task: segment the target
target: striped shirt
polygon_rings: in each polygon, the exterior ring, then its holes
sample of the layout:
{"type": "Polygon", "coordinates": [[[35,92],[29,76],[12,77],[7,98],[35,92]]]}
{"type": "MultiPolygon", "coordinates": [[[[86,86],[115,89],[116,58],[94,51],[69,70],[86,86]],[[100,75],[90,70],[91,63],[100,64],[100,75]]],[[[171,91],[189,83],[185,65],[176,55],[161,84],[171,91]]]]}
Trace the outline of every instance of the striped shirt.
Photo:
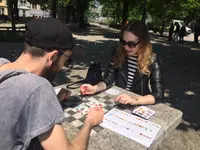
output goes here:
{"type": "Polygon", "coordinates": [[[135,73],[137,69],[137,56],[129,56],[128,59],[128,79],[127,83],[126,90],[131,90],[131,88],[135,74],[135,73]]]}

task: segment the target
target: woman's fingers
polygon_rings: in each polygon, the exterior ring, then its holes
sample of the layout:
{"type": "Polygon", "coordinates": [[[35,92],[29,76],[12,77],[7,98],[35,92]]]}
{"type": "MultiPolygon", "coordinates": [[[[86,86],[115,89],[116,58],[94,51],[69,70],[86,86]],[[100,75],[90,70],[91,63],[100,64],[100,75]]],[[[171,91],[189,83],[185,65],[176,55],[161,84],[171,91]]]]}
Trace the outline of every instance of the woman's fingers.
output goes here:
{"type": "Polygon", "coordinates": [[[122,94],[118,96],[117,97],[115,100],[117,102],[121,101],[119,100],[125,95],[123,94],[122,94]]]}
{"type": "Polygon", "coordinates": [[[86,94],[87,92],[87,90],[88,86],[86,85],[82,85],[80,88],[80,90],[82,94],[86,94]]]}

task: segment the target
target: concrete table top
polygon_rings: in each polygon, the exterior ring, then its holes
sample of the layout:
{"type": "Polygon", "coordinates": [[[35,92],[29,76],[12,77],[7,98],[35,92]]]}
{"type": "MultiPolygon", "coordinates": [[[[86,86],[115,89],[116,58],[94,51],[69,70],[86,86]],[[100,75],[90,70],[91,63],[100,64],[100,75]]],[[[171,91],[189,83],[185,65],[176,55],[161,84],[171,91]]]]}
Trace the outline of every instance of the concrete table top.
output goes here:
{"type": "MultiPolygon", "coordinates": [[[[157,112],[156,113],[156,114],[149,119],[149,121],[159,124],[161,127],[154,141],[149,148],[144,146],[137,142],[117,133],[105,128],[98,133],[93,134],[91,131],[91,134],[88,149],[89,150],[128,150],[132,149],[139,150],[152,150],[156,149],[161,142],[165,139],[166,139],[169,134],[174,131],[176,127],[180,124],[182,117],[182,112],[166,104],[160,103],[158,104],[152,105],[148,105],[147,107],[157,112]]],[[[75,127],[72,126],[65,122],[63,125],[69,138],[69,139],[73,139],[75,137],[79,130],[75,127]]],[[[111,87],[117,90],[133,96],[137,94],[135,94],[115,86],[111,87]]],[[[79,94],[79,89],[77,89],[72,91],[72,94],[79,94]]],[[[54,88],[66,88],[66,85],[62,85],[60,86],[54,88]]],[[[115,96],[114,97],[113,95],[113,101],[115,96]]],[[[132,111],[131,109],[130,112],[132,111]]]]}

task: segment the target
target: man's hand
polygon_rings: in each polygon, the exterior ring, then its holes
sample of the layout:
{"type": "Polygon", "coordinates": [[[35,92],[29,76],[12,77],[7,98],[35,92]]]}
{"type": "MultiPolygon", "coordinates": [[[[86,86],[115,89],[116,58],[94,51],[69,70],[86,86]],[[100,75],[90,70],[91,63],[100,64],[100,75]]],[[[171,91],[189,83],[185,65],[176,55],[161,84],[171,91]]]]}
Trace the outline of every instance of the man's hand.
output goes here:
{"type": "Polygon", "coordinates": [[[92,108],[89,112],[85,121],[85,125],[89,125],[91,128],[101,123],[104,117],[104,113],[102,109],[103,108],[96,107],[94,108],[92,108]]]}

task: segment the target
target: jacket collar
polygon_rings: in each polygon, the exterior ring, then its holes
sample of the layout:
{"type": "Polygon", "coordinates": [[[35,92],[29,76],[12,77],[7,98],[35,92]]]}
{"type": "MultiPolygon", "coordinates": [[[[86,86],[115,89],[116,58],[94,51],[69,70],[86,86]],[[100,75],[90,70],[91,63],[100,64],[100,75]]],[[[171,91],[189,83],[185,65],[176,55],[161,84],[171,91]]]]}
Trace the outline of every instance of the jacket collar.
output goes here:
{"type": "MultiPolygon", "coordinates": [[[[126,57],[124,64],[120,67],[118,68],[120,72],[123,77],[123,78],[127,83],[128,77],[128,60],[126,57]]],[[[143,78],[143,74],[139,72],[138,68],[137,71],[136,71],[132,85],[136,84],[138,82],[143,78]]]]}

